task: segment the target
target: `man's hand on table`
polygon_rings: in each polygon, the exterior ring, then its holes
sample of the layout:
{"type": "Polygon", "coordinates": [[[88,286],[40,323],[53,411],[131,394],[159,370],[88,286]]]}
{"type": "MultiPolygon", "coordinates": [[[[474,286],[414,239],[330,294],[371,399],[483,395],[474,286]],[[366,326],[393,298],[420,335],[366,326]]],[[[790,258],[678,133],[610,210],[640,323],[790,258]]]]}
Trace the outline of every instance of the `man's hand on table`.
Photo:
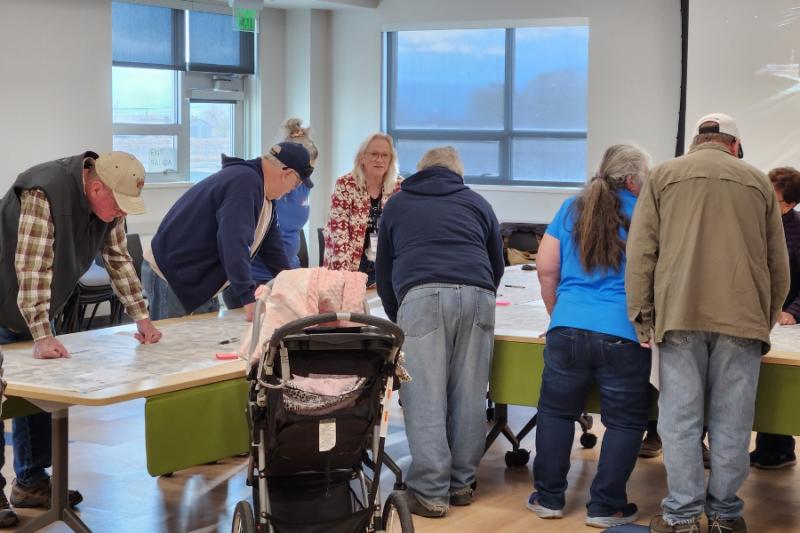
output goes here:
{"type": "Polygon", "coordinates": [[[66,358],[70,357],[68,350],[64,347],[62,343],[54,337],[48,336],[49,337],[44,337],[34,342],[33,353],[34,358],[39,359],[45,359],[66,358]]]}
{"type": "Polygon", "coordinates": [[[156,343],[162,338],[162,333],[157,329],[149,318],[136,321],[137,331],[134,336],[141,344],[151,344],[156,343]]]}
{"type": "Polygon", "coordinates": [[[794,325],[798,323],[795,318],[792,314],[785,312],[781,312],[778,323],[781,325],[794,325]]]}

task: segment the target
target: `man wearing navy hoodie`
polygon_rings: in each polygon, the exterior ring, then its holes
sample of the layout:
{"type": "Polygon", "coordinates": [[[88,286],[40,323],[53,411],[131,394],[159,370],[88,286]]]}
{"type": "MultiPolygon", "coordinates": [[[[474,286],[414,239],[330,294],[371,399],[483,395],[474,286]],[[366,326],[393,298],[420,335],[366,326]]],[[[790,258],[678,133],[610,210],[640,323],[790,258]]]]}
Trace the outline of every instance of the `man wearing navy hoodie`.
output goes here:
{"type": "Polygon", "coordinates": [[[412,460],[407,479],[411,497],[409,503],[412,513],[428,517],[443,517],[451,505],[469,505],[475,499],[472,487],[482,453],[485,434],[485,391],[487,387],[494,339],[495,295],[504,271],[503,251],[498,222],[489,202],[463,184],[463,166],[455,149],[449,146],[429,150],[418,164],[418,172],[402,182],[401,190],[386,203],[379,229],[376,265],[377,290],[388,317],[399,325],[406,334],[405,344],[406,366],[413,379],[400,390],[412,460]]]}
{"type": "Polygon", "coordinates": [[[307,149],[298,143],[282,142],[272,147],[267,155],[250,160],[223,156],[222,169],[189,189],[167,213],[151,242],[151,251],[145,253],[146,262],[142,270],[143,284],[150,300],[150,314],[155,320],[218,309],[217,294],[229,284],[244,306],[247,320],[253,319],[255,285],[250,270],[251,258],[257,254],[274,275],[289,267],[273,202],[301,184],[313,188],[310,176],[313,170],[307,149]]]}

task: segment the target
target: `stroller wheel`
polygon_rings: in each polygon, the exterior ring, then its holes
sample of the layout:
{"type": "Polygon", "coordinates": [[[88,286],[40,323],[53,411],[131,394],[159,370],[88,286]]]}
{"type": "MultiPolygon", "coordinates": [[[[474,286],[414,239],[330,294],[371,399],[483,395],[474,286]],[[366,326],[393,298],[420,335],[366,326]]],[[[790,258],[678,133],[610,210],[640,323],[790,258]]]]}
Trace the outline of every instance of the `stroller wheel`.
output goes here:
{"type": "Polygon", "coordinates": [[[414,529],[412,517],[408,504],[408,494],[404,491],[393,491],[388,497],[384,506],[382,516],[382,531],[389,533],[413,533],[414,529]]]}
{"type": "Polygon", "coordinates": [[[235,508],[232,524],[232,533],[256,533],[256,527],[255,520],[252,508],[249,502],[243,500],[238,502],[235,508]]]}
{"type": "Polygon", "coordinates": [[[530,458],[530,453],[528,450],[520,448],[520,449],[508,451],[505,455],[505,462],[508,468],[520,466],[525,466],[528,462],[530,458]]]}
{"type": "Polygon", "coordinates": [[[598,439],[596,435],[587,431],[581,435],[580,440],[581,445],[585,448],[589,449],[593,448],[596,444],[598,439]]]}

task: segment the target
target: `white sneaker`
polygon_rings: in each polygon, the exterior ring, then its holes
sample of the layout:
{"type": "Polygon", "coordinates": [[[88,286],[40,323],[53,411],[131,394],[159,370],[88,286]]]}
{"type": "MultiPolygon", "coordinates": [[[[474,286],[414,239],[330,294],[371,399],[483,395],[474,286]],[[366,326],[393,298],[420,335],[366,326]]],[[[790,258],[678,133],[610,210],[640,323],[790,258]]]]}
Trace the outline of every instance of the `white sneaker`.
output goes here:
{"type": "Polygon", "coordinates": [[[563,518],[563,511],[560,509],[551,509],[543,506],[539,503],[540,495],[534,491],[530,496],[526,506],[530,510],[536,514],[539,518],[546,519],[556,519],[563,518]]]}

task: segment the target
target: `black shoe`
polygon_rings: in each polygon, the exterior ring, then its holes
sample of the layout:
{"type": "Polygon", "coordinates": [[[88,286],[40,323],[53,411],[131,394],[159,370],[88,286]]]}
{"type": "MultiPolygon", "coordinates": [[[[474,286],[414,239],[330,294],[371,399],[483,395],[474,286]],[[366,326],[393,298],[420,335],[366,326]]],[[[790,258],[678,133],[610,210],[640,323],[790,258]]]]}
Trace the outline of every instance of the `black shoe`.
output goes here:
{"type": "Polygon", "coordinates": [[[761,455],[763,455],[763,452],[757,448],[756,449],[750,452],[749,453],[750,463],[752,467],[756,462],[757,462],[761,455]]]}
{"type": "Polygon", "coordinates": [[[751,465],[759,469],[772,470],[784,468],[796,465],[796,457],[794,452],[765,452],[760,454],[754,460],[751,453],[751,465]]]}
{"type": "MultiPolygon", "coordinates": [[[[12,487],[10,499],[14,507],[19,508],[51,508],[51,483],[49,479],[45,482],[29,487],[20,485],[16,479],[12,482],[12,487]]],[[[68,502],[70,507],[74,507],[84,500],[82,496],[77,490],[68,490],[68,502]]]]}
{"type": "Polygon", "coordinates": [[[435,508],[428,507],[418,499],[414,493],[408,490],[408,503],[409,511],[413,514],[428,518],[440,518],[445,516],[447,512],[447,508],[443,506],[435,508]]]}
{"type": "Polygon", "coordinates": [[[17,525],[19,521],[19,518],[11,506],[3,491],[0,488],[0,528],[9,528],[17,525]]]}

